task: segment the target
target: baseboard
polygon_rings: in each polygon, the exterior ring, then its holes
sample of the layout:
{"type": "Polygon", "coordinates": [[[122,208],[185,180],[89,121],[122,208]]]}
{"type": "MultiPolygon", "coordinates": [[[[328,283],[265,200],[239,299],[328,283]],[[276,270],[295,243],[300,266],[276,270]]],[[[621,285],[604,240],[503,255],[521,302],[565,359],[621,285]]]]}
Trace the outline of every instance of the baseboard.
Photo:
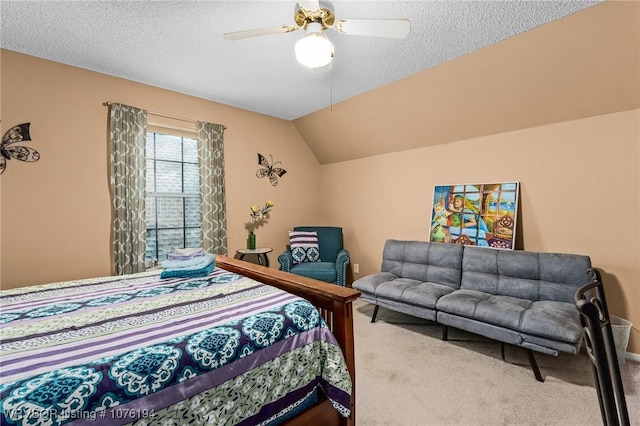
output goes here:
{"type": "Polygon", "coordinates": [[[625,355],[625,359],[634,361],[639,362],[640,362],[640,354],[638,354],[630,352],[626,352],[625,355]]]}

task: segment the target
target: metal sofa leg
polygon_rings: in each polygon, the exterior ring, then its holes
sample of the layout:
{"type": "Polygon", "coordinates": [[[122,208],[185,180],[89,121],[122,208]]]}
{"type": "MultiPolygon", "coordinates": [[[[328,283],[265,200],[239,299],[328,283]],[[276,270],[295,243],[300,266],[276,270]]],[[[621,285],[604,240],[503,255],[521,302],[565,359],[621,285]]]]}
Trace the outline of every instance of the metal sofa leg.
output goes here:
{"type": "Polygon", "coordinates": [[[536,361],[535,358],[533,351],[531,349],[527,349],[527,352],[530,364],[534,374],[537,381],[542,382],[544,382],[544,379],[542,377],[536,361]]]}
{"type": "Polygon", "coordinates": [[[443,325],[443,330],[442,339],[443,341],[447,341],[448,339],[448,327],[447,325],[443,325]]]}
{"type": "Polygon", "coordinates": [[[501,344],[501,354],[502,360],[506,362],[505,353],[505,344],[504,342],[500,342],[501,344]]]}
{"type": "Polygon", "coordinates": [[[377,305],[375,305],[374,311],[371,318],[371,323],[374,323],[378,312],[379,306],[377,305]]]}

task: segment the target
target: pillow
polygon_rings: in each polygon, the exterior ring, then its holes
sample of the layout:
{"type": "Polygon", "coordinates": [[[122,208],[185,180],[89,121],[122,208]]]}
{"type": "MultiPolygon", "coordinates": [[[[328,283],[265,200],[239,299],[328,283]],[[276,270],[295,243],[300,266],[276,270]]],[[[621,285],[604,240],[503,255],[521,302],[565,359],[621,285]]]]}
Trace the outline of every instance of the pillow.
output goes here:
{"type": "Polygon", "coordinates": [[[319,245],[318,244],[317,232],[313,231],[312,232],[304,231],[289,231],[290,246],[294,264],[297,264],[307,262],[316,262],[320,261],[319,245]]]}

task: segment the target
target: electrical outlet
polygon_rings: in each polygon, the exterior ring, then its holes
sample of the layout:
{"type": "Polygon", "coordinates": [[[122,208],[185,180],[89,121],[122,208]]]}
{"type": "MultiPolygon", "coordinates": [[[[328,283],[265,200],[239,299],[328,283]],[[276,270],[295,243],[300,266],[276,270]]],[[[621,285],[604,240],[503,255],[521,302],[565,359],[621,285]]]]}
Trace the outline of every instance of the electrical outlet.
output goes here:
{"type": "Polygon", "coordinates": [[[357,274],[358,272],[359,274],[359,264],[355,263],[353,265],[353,272],[357,274]]]}

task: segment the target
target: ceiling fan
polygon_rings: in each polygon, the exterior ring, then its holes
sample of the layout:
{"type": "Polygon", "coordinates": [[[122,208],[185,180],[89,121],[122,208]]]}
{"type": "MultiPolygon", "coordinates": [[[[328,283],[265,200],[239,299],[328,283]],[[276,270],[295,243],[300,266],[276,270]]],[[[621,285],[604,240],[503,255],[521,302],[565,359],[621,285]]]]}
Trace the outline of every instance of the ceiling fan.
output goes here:
{"type": "Polygon", "coordinates": [[[238,40],[266,35],[281,34],[299,30],[306,30],[307,35],[296,43],[295,48],[296,58],[301,64],[313,69],[322,69],[330,65],[334,54],[333,45],[325,34],[325,30],[332,29],[341,34],[383,37],[401,39],[405,38],[410,32],[410,22],[405,19],[336,19],[330,3],[316,0],[305,0],[297,2],[294,14],[294,21],[296,25],[282,25],[235,32],[225,33],[224,38],[228,40],[238,40]]]}

